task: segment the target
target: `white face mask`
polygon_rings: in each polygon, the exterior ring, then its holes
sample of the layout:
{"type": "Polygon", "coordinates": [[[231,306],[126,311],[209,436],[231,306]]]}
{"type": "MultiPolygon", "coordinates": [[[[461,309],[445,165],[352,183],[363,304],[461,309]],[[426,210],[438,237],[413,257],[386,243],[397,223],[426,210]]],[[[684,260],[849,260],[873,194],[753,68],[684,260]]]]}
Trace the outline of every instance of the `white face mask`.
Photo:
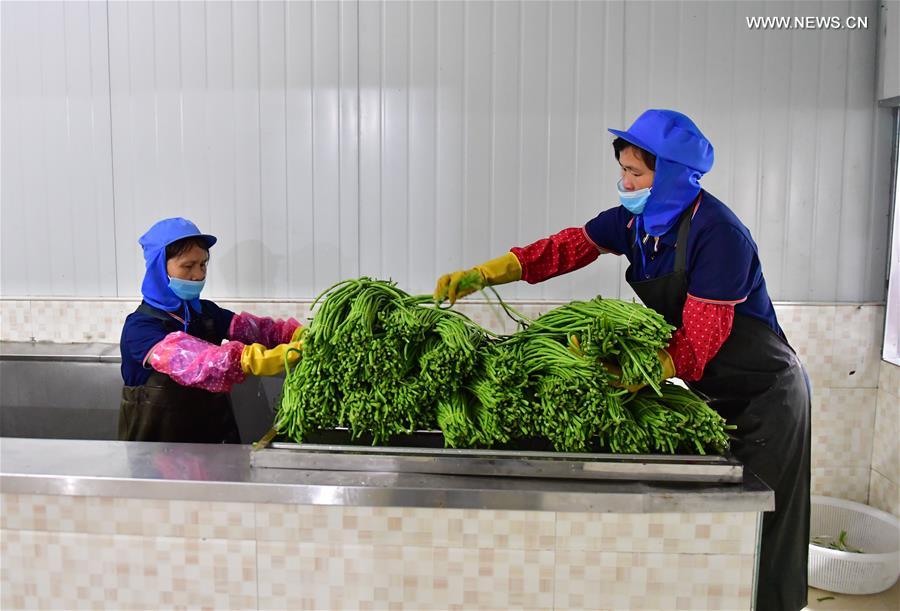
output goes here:
{"type": "Polygon", "coordinates": [[[634,215],[641,214],[651,193],[651,189],[649,187],[633,191],[626,191],[623,186],[621,178],[617,184],[617,189],[621,205],[634,215]]]}

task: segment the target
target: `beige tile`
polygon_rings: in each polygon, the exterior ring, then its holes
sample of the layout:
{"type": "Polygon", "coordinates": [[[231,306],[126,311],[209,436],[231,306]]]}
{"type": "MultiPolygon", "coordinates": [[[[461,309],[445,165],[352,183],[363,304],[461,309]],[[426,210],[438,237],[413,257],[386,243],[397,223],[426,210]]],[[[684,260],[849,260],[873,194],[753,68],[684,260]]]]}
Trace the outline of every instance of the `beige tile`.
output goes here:
{"type": "Polygon", "coordinates": [[[258,540],[329,544],[347,544],[481,548],[504,549],[554,549],[555,514],[550,512],[364,507],[305,506],[273,504],[256,504],[258,540]]]}
{"type": "Polygon", "coordinates": [[[881,359],[881,354],[883,338],[884,306],[858,305],[837,305],[835,315],[834,338],[834,368],[831,386],[841,388],[877,388],[881,359]]]}
{"type": "Polygon", "coordinates": [[[141,535],[151,537],[173,537],[253,540],[255,536],[254,505],[249,503],[206,502],[170,500],[11,494],[3,493],[0,497],[2,512],[0,519],[3,529],[130,535],[141,535]]]}
{"type": "Polygon", "coordinates": [[[557,550],[574,550],[628,552],[740,554],[754,554],[757,523],[757,513],[707,514],[625,514],[603,513],[559,513],[557,517],[557,550]]]}
{"type": "Polygon", "coordinates": [[[891,481],[873,469],[870,478],[868,504],[881,510],[900,517],[900,487],[896,481],[891,481]]]}
{"type": "Polygon", "coordinates": [[[258,543],[259,609],[335,609],[358,608],[463,609],[550,608],[553,603],[554,552],[547,550],[501,550],[369,545],[327,545],[268,541],[258,543]]]}
{"type": "Polygon", "coordinates": [[[811,457],[813,468],[826,467],[869,467],[871,462],[877,395],[877,389],[826,389],[813,392],[812,427],[812,444],[811,457]]]}
{"type": "Polygon", "coordinates": [[[814,393],[819,389],[831,387],[834,381],[834,338],[835,306],[797,305],[776,305],[776,314],[788,340],[797,352],[808,371],[814,388],[814,393]]]}
{"type": "Polygon", "coordinates": [[[749,609],[751,600],[754,564],[753,555],[666,554],[562,550],[557,551],[555,609],[749,609]]]}
{"type": "Polygon", "coordinates": [[[117,343],[120,338],[122,326],[127,315],[134,311],[140,302],[103,300],[90,301],[74,300],[48,300],[32,300],[32,316],[35,323],[34,328],[36,340],[61,343],[98,342],[117,343]]]}
{"type": "Polygon", "coordinates": [[[895,365],[886,361],[881,361],[880,367],[879,386],[879,390],[900,398],[900,366],[895,365]]]}
{"type": "Polygon", "coordinates": [[[138,537],[132,536],[1,530],[3,552],[1,605],[4,609],[97,608],[115,609],[188,608],[245,609],[256,607],[256,564],[255,541],[237,541],[138,537]]]}
{"type": "Polygon", "coordinates": [[[900,398],[879,389],[878,393],[872,457],[872,468],[892,482],[900,482],[900,398]]]}
{"type": "Polygon", "coordinates": [[[33,341],[34,333],[31,312],[31,302],[27,300],[10,300],[0,299],[0,341],[33,341]]]}
{"type": "Polygon", "coordinates": [[[813,467],[811,474],[811,494],[827,496],[866,503],[868,498],[868,486],[871,469],[866,467],[813,467]]]}

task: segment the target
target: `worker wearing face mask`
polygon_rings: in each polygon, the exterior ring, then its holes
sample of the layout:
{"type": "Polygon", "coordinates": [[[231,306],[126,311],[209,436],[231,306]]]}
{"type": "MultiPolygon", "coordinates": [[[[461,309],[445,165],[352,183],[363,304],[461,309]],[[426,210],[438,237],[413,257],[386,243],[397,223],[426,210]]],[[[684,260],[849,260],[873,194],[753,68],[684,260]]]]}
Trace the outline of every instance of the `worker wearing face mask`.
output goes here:
{"type": "Polygon", "coordinates": [[[799,610],[807,604],[807,554],[809,535],[810,441],[810,391],[808,377],[778,323],[767,289],[756,245],[748,229],[726,205],[701,188],[699,180],[713,165],[713,147],[689,117],[671,110],[647,110],[625,131],[609,130],[615,137],[613,150],[622,172],[617,187],[620,205],[602,212],[581,227],[569,228],[470,269],[440,276],[435,291],[436,300],[455,300],[480,288],[520,280],[535,283],[584,267],[605,253],[627,257],[626,280],[645,305],[659,312],[677,329],[667,349],[659,352],[664,379],[678,376],[692,389],[708,397],[711,406],[735,426],[732,453],[774,490],[776,509],[764,515],[756,606],[768,610],[799,610]]]}
{"type": "Polygon", "coordinates": [[[142,287],[143,302],[126,320],[121,335],[122,376],[124,381],[118,427],[120,440],[181,442],[238,443],[240,438],[229,394],[233,385],[242,382],[247,375],[276,375],[284,370],[285,363],[299,359],[301,327],[295,319],[277,320],[245,313],[237,314],[199,297],[205,284],[210,248],[218,241],[214,236],[201,233],[194,223],[182,218],[169,218],[154,224],[140,239],[146,266],[142,287]]]}

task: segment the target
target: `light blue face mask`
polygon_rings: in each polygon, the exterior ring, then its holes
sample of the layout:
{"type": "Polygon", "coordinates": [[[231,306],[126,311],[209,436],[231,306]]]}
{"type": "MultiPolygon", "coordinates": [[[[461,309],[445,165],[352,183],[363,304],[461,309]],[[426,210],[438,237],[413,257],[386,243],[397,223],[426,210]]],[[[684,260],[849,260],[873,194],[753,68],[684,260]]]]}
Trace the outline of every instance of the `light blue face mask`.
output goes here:
{"type": "Polygon", "coordinates": [[[617,184],[617,188],[621,205],[625,207],[630,212],[635,215],[641,214],[651,193],[651,188],[646,188],[633,191],[626,191],[623,189],[622,180],[620,179],[617,184]]]}
{"type": "Polygon", "coordinates": [[[176,296],[185,301],[190,301],[198,298],[205,284],[205,280],[197,281],[184,280],[179,278],[169,277],[169,287],[176,296]]]}

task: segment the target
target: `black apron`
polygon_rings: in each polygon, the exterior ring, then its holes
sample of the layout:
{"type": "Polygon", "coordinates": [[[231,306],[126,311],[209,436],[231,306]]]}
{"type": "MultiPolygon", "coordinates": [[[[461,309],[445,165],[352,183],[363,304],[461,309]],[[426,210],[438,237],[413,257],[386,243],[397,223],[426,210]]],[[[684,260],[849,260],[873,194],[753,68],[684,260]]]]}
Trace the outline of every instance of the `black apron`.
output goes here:
{"type": "MultiPolygon", "coordinates": [[[[182,386],[167,375],[154,371],[142,386],[123,386],[118,425],[118,439],[125,441],[191,442],[198,443],[241,443],[229,393],[214,393],[201,389],[182,386]]],[[[201,314],[190,322],[192,335],[218,345],[220,338],[216,335],[213,318],[201,314]]],[[[136,311],[158,318],[164,325],[167,332],[184,330],[182,324],[164,312],[142,303],[136,311]]]]}
{"type": "MultiPolygon", "coordinates": [[[[702,379],[687,385],[706,398],[711,406],[737,428],[732,434],[731,450],[735,457],[775,491],[775,511],[764,514],[755,608],[765,611],[798,610],[807,605],[807,563],[809,536],[810,472],[810,389],[805,371],[789,343],[764,322],[736,313],[731,333],[718,352],[705,368],[702,379]]],[[[690,206],[680,220],[676,245],[674,272],[654,279],[631,281],[632,266],[626,272],[626,280],[644,304],[662,314],[670,324],[681,328],[683,307],[687,297],[688,279],[685,269],[688,236],[694,206],[690,206]]],[[[641,256],[634,245],[634,256],[641,256]]]]}

